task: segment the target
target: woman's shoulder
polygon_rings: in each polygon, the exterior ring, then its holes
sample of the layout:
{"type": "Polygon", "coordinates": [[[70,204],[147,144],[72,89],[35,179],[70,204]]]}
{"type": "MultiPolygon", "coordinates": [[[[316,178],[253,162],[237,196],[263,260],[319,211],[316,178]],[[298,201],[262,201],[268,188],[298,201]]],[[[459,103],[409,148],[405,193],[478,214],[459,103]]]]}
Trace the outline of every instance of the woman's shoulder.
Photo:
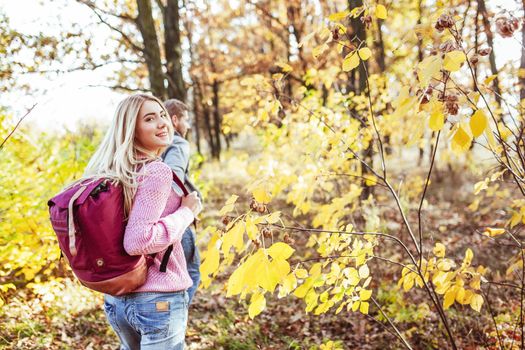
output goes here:
{"type": "Polygon", "coordinates": [[[168,165],[161,161],[153,161],[144,165],[144,176],[149,177],[151,176],[166,179],[171,182],[172,175],[172,171],[170,167],[168,165]]]}

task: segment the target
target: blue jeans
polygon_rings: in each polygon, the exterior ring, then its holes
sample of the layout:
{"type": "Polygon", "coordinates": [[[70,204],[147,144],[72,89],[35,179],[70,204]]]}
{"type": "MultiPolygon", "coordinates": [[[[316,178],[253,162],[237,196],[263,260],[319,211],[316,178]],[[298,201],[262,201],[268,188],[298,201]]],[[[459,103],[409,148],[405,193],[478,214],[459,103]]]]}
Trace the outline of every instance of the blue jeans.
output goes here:
{"type": "Polygon", "coordinates": [[[122,296],[112,296],[105,294],[104,299],[104,309],[108,321],[120,339],[121,345],[121,350],[183,350],[188,313],[188,295],[186,291],[176,292],[148,292],[132,293],[122,296]]]}
{"type": "Polygon", "coordinates": [[[185,231],[183,235],[181,240],[181,244],[183,249],[186,260],[187,268],[189,274],[194,284],[187,290],[189,297],[189,304],[190,304],[200,282],[200,257],[196,242],[195,234],[189,226],[185,231]]]}

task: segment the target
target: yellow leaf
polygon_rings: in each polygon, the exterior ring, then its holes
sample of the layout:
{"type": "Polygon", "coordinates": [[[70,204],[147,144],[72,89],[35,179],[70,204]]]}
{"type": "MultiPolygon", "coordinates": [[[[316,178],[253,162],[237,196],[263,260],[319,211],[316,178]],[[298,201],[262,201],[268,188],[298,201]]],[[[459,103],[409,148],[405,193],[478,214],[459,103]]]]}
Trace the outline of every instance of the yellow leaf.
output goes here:
{"type": "Polygon", "coordinates": [[[424,59],[418,65],[417,73],[419,81],[422,86],[427,86],[429,83],[432,77],[436,76],[440,71],[442,63],[441,57],[437,55],[433,56],[429,56],[424,59]]]}
{"type": "Polygon", "coordinates": [[[273,260],[270,264],[270,269],[279,282],[288,275],[290,271],[290,267],[289,263],[285,260],[273,260]]]}
{"type": "Polygon", "coordinates": [[[360,61],[358,56],[355,51],[346,56],[343,61],[342,69],[346,72],[350,71],[358,66],[360,61]]]}
{"type": "Polygon", "coordinates": [[[505,233],[506,231],[505,229],[497,228],[491,228],[487,227],[485,231],[486,234],[491,237],[495,237],[505,233]]]}
{"type": "Polygon", "coordinates": [[[365,264],[366,265],[362,265],[359,269],[359,277],[362,279],[364,279],[368,277],[370,273],[368,266],[365,264]]]}
{"type": "Polygon", "coordinates": [[[452,143],[455,148],[461,151],[466,151],[469,149],[471,142],[472,139],[470,135],[464,130],[462,126],[459,126],[454,136],[453,135],[452,143]]]}
{"type": "Polygon", "coordinates": [[[473,253],[471,249],[469,248],[468,247],[465,253],[465,257],[463,263],[464,266],[466,267],[470,266],[471,263],[473,258],[473,253]]]}
{"type": "Polygon", "coordinates": [[[354,311],[354,312],[358,310],[361,303],[360,301],[355,301],[352,305],[352,311],[354,311]]]}
{"type": "Polygon", "coordinates": [[[497,78],[497,74],[496,74],[489,76],[482,82],[486,85],[490,84],[491,82],[497,78]]]}
{"type": "Polygon", "coordinates": [[[264,310],[266,305],[266,301],[264,296],[265,295],[258,292],[255,292],[252,296],[250,301],[249,312],[249,317],[252,319],[259,314],[264,310]]]}
{"type": "Polygon", "coordinates": [[[475,310],[476,311],[480,312],[481,308],[482,305],[484,301],[482,296],[478,294],[474,294],[471,299],[470,304],[471,308],[475,310]]]}
{"type": "Polygon", "coordinates": [[[201,274],[205,275],[209,275],[213,273],[218,269],[219,265],[220,257],[218,249],[214,247],[211,247],[206,253],[203,259],[204,259],[202,265],[201,263],[200,270],[201,274]]]}
{"type": "Polygon", "coordinates": [[[344,270],[344,273],[348,280],[350,285],[355,286],[360,282],[359,274],[357,270],[355,268],[351,267],[344,270]]]}
{"type": "Polygon", "coordinates": [[[266,222],[270,224],[273,224],[279,221],[281,212],[279,211],[277,211],[273,213],[266,218],[266,222]]]}
{"type": "Polygon", "coordinates": [[[379,180],[378,178],[373,175],[368,175],[365,180],[365,184],[370,187],[375,185],[378,184],[379,180]]]}
{"type": "Polygon", "coordinates": [[[246,232],[249,238],[252,240],[256,239],[259,234],[259,231],[257,227],[250,216],[248,216],[245,223],[246,225],[246,232]]]}
{"type": "Polygon", "coordinates": [[[465,55],[462,51],[456,50],[455,50],[445,54],[445,56],[443,64],[443,68],[451,72],[453,72],[459,70],[461,66],[466,59],[465,55]]]}
{"type": "Polygon", "coordinates": [[[479,92],[475,92],[473,91],[469,93],[468,96],[474,103],[476,106],[478,102],[480,97],[480,93],[479,92]]]}
{"type": "Polygon", "coordinates": [[[256,188],[252,191],[253,198],[254,197],[257,202],[266,204],[267,203],[272,199],[271,194],[262,186],[260,186],[256,188]]]}
{"type": "Polygon", "coordinates": [[[282,68],[282,72],[286,73],[289,72],[293,71],[293,69],[289,64],[282,62],[278,63],[276,65],[282,68]]]}
{"type": "Polygon", "coordinates": [[[346,18],[350,13],[349,11],[341,11],[343,12],[339,12],[331,14],[328,18],[329,20],[334,22],[338,22],[346,18]]]}
{"type": "Polygon", "coordinates": [[[285,260],[289,258],[293,253],[295,250],[292,248],[287,244],[283,242],[278,242],[274,244],[268,249],[268,254],[274,259],[281,260],[285,260]]]}
{"type": "Polygon", "coordinates": [[[360,305],[359,309],[362,314],[368,314],[369,310],[369,303],[367,302],[361,302],[360,305]]]}
{"type": "Polygon", "coordinates": [[[413,273],[412,273],[408,275],[403,279],[403,288],[405,292],[409,291],[414,285],[415,277],[413,273]]]}
{"type": "Polygon", "coordinates": [[[456,294],[455,299],[458,303],[463,304],[463,302],[462,301],[465,295],[465,289],[463,287],[459,287],[459,285],[456,289],[456,294]]]}
{"type": "Polygon", "coordinates": [[[323,44],[318,46],[313,49],[312,54],[315,59],[316,59],[329,48],[327,44],[325,43],[323,44]]]}
{"type": "Polygon", "coordinates": [[[443,304],[444,309],[447,309],[454,303],[456,295],[456,287],[452,286],[454,287],[449,288],[445,294],[443,304]]]}
{"type": "Polygon", "coordinates": [[[443,104],[437,100],[433,100],[431,103],[431,111],[429,123],[429,127],[434,131],[437,131],[441,130],[444,125],[445,117],[444,118],[443,108],[443,104]]]}
{"type": "Polygon", "coordinates": [[[470,120],[470,125],[473,136],[476,137],[480,136],[485,130],[488,124],[487,122],[487,118],[482,110],[478,109],[472,116],[470,120]]]}
{"type": "Polygon", "coordinates": [[[488,182],[486,178],[485,180],[478,182],[474,185],[474,195],[476,195],[480,192],[488,188],[488,182]]]}
{"type": "Polygon", "coordinates": [[[308,273],[307,270],[300,268],[295,270],[295,276],[298,278],[303,279],[308,277],[308,273]]]}
{"type": "Polygon", "coordinates": [[[220,216],[222,216],[232,211],[233,211],[234,207],[234,203],[230,203],[232,204],[227,204],[223,207],[221,209],[219,213],[220,216]]]}
{"type": "Polygon", "coordinates": [[[371,299],[370,298],[372,294],[372,290],[361,289],[360,292],[360,299],[361,301],[365,301],[369,299],[371,299]]]}
{"type": "Polygon", "coordinates": [[[382,5],[377,5],[375,11],[375,16],[380,19],[386,19],[387,17],[387,9],[382,5]]]}
{"type": "Polygon", "coordinates": [[[232,246],[238,251],[236,252],[241,252],[243,248],[244,243],[243,239],[244,229],[244,225],[242,222],[238,222],[227,232],[226,232],[222,239],[223,242],[221,248],[224,255],[229,251],[232,246]]]}
{"type": "Polygon", "coordinates": [[[231,195],[229,199],[227,200],[226,205],[230,204],[234,204],[239,197],[236,195],[231,195]]]}
{"type": "Polygon", "coordinates": [[[296,276],[292,273],[291,273],[282,280],[282,284],[279,289],[278,297],[281,298],[287,295],[293,290],[295,289],[297,285],[297,281],[296,276]]]}
{"type": "Polygon", "coordinates": [[[371,50],[367,47],[366,47],[359,49],[358,53],[361,60],[365,61],[369,59],[370,58],[372,54],[371,50]]]}
{"type": "Polygon", "coordinates": [[[446,248],[445,247],[442,243],[436,243],[436,244],[433,250],[434,255],[438,257],[443,258],[445,255],[446,248]]]}

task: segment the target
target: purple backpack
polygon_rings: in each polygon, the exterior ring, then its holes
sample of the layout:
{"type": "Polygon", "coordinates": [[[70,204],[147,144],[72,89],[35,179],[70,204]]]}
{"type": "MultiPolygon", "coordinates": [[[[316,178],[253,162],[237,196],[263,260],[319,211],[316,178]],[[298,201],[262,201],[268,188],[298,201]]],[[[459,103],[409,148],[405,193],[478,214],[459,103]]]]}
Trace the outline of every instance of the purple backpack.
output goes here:
{"type": "MultiPolygon", "coordinates": [[[[89,180],[79,182],[66,189],[48,201],[51,224],[57,236],[61,252],[66,258],[74,273],[83,285],[93,290],[112,295],[122,295],[132,292],[146,282],[148,268],[152,263],[152,256],[131,256],[125,251],[123,244],[126,222],[124,212],[124,198],[121,186],[112,184],[110,180],[102,178],[95,181],[89,180]]],[[[173,248],[171,245],[165,253],[159,270],[165,273],[168,260],[173,248]]],[[[173,179],[187,196],[188,191],[173,171],[173,179]]]]}

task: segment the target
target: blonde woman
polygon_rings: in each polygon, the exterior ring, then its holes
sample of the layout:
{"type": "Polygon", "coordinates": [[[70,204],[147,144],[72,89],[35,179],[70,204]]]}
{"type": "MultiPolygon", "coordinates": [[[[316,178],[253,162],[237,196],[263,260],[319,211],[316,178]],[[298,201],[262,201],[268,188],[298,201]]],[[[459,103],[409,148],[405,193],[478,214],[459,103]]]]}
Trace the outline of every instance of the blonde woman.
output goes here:
{"type": "Polygon", "coordinates": [[[183,349],[187,321],[188,303],[187,289],[192,285],[192,280],[188,274],[183,250],[180,243],[183,233],[202,209],[200,200],[195,192],[183,197],[179,196],[172,188],[172,170],[158,158],[173,139],[173,128],[168,114],[161,101],[151,95],[137,94],[126,98],[118,105],[113,121],[102,142],[87,166],[84,176],[116,178],[123,187],[125,212],[128,218],[123,245],[129,255],[154,255],[148,270],[146,282],[132,293],[121,296],[104,295],[105,313],[110,324],[121,340],[121,349],[183,349]],[[162,257],[170,245],[174,245],[164,273],[160,271],[162,257]]]}

